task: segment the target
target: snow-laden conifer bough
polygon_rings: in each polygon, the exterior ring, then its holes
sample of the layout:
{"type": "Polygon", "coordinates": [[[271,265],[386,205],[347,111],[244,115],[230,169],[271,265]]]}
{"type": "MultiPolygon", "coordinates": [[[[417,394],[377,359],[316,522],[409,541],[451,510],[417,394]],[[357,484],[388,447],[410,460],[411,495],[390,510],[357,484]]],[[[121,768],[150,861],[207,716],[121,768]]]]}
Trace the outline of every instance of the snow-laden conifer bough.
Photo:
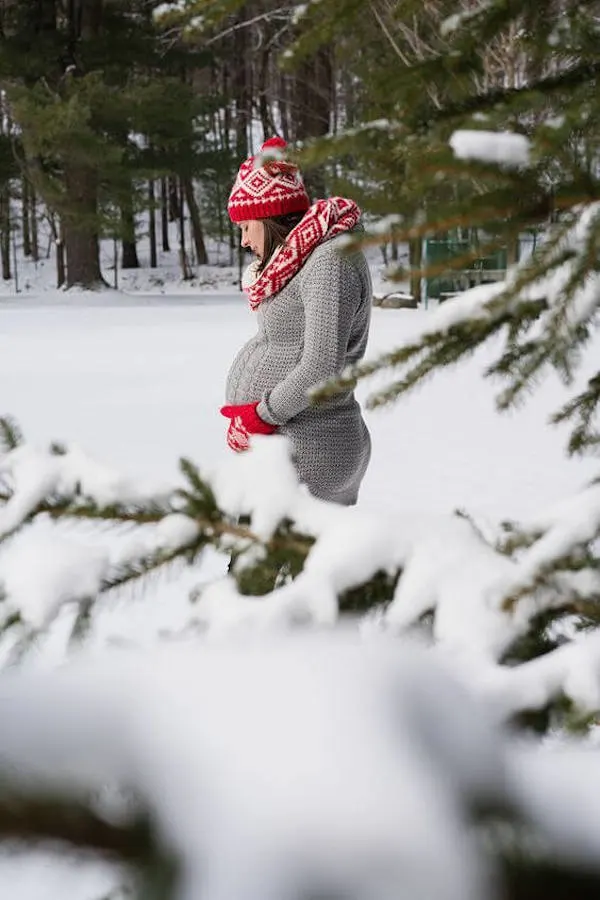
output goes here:
{"type": "Polygon", "coordinates": [[[600,872],[600,803],[588,785],[600,775],[600,760],[593,748],[517,743],[506,727],[521,715],[568,702],[581,717],[600,710],[600,633],[576,631],[572,613],[599,592],[598,573],[584,568],[556,570],[553,562],[592,547],[600,524],[600,493],[593,484],[567,505],[508,530],[467,516],[392,516],[320,502],[299,486],[284,437],[256,438],[249,453],[231,456],[210,476],[183,460],[181,486],[140,483],[93,460],[80,447],[28,445],[12,422],[4,421],[0,476],[1,653],[7,669],[0,677],[0,773],[9,776],[10,795],[0,793],[0,835],[37,840],[54,836],[128,863],[151,880],[160,872],[160,897],[170,900],[301,896],[335,892],[347,897],[430,897],[466,900],[486,897],[499,872],[495,853],[482,851],[480,810],[500,810],[516,832],[524,827],[554,859],[600,872]],[[93,636],[112,592],[174,562],[192,563],[208,544],[237,554],[233,574],[196,590],[168,641],[136,649],[136,633],[120,634],[120,649],[103,647],[93,636]],[[538,657],[517,651],[544,616],[564,622],[552,650],[538,657]],[[126,529],[63,530],[64,519],[127,525],[126,529]],[[44,646],[63,640],[63,665],[44,664],[44,646]],[[276,573],[261,597],[242,592],[259,576],[276,573]],[[119,803],[102,802],[106,785],[117,791],[119,803]]]}

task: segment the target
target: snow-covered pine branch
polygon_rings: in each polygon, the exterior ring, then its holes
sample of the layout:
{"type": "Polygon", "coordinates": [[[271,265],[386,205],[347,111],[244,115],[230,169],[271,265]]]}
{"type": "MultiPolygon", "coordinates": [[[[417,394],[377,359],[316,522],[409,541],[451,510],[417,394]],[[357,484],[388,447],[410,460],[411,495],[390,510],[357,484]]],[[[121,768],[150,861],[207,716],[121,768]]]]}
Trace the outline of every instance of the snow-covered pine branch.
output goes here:
{"type": "Polygon", "coordinates": [[[479,685],[465,687],[449,665],[408,642],[380,638],[369,643],[340,628],[319,634],[279,635],[202,647],[188,641],[141,656],[106,653],[92,661],[74,660],[53,673],[5,673],[0,681],[0,777],[11,774],[11,793],[0,796],[0,836],[34,844],[48,840],[126,863],[141,875],[133,896],[170,900],[329,895],[482,900],[500,885],[524,879],[518,897],[548,862],[576,880],[581,866],[600,879],[599,806],[597,792],[589,789],[600,775],[598,754],[580,747],[524,746],[496,722],[488,701],[476,696],[479,685]],[[101,793],[108,786],[122,800],[115,805],[101,793]],[[515,853],[523,870],[515,876],[515,853]]]}
{"type": "MultiPolygon", "coordinates": [[[[357,364],[338,378],[313,390],[314,402],[346,389],[360,379],[391,371],[394,380],[369,396],[368,404],[371,408],[391,402],[435,374],[440,368],[460,362],[493,336],[502,335],[505,343],[496,362],[488,368],[486,375],[503,378],[507,384],[496,400],[500,409],[507,409],[519,401],[538,379],[553,368],[566,383],[571,382],[592,331],[596,326],[596,315],[600,301],[600,278],[591,263],[596,257],[600,243],[600,203],[568,209],[548,234],[533,259],[527,259],[510,269],[504,282],[475,287],[430,312],[421,329],[408,343],[377,358],[357,364]]],[[[589,380],[587,389],[555,415],[555,421],[578,420],[570,442],[570,450],[580,452],[597,445],[597,432],[593,429],[600,396],[599,379],[596,375],[589,380]]]]}
{"type": "MultiPolygon", "coordinates": [[[[65,447],[57,454],[18,443],[0,458],[8,492],[0,514],[13,530],[0,551],[1,612],[4,631],[1,656],[10,663],[24,658],[35,642],[56,628],[55,621],[66,605],[76,608],[69,628],[70,642],[84,641],[93,631],[101,595],[175,564],[191,565],[209,544],[234,555],[231,574],[193,590],[180,631],[195,630],[211,641],[236,633],[290,630],[299,627],[333,627],[350,613],[365,639],[385,633],[391,636],[425,630],[430,619],[433,646],[465,665],[503,670],[506,660],[522,664],[538,653],[530,639],[544,619],[547,650],[577,638],[578,627],[596,628],[599,622],[600,568],[595,551],[600,519],[600,495],[595,484],[567,503],[522,523],[523,540],[514,524],[509,549],[503,524],[479,523],[463,513],[449,516],[417,516],[407,512],[383,515],[361,508],[346,508],[314,499],[298,482],[284,437],[256,438],[251,453],[230,456],[208,479],[189,461],[182,462],[184,487],[142,486],[91,460],[82,450],[65,447]],[[82,541],[74,531],[67,537],[60,527],[62,520],[113,522],[115,533],[93,529],[82,541]],[[21,540],[22,525],[34,517],[43,522],[27,542],[21,540]]],[[[559,686],[568,693],[569,677],[560,675],[564,668],[558,649],[547,654],[544,671],[556,672],[559,686]]],[[[586,652],[584,669],[595,679],[595,657],[586,652]]]]}

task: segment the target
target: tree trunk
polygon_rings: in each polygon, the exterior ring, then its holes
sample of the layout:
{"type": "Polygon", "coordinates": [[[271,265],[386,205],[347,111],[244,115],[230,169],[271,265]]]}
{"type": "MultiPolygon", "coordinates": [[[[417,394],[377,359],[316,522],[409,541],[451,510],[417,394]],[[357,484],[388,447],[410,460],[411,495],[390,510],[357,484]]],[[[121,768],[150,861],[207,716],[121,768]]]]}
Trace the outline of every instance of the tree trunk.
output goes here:
{"type": "Polygon", "coordinates": [[[161,226],[162,248],[163,252],[170,252],[169,235],[169,224],[168,203],[167,182],[165,177],[162,177],[160,182],[161,190],[161,226]]]}
{"type": "Polygon", "coordinates": [[[290,118],[289,97],[289,76],[278,69],[279,80],[278,97],[279,117],[281,124],[282,134],[287,143],[293,140],[290,118]]]}
{"type": "MultiPolygon", "coordinates": [[[[90,166],[66,156],[64,160],[64,179],[65,191],[61,214],[64,232],[66,259],[66,281],[67,289],[76,286],[94,290],[105,285],[101,274],[99,254],[98,188],[98,171],[90,166]]],[[[78,78],[83,72],[82,67],[85,63],[85,45],[98,37],[101,29],[103,10],[103,0],[68,0],[68,30],[72,62],[76,67],[73,77],[78,78]]]]}
{"type": "Polygon", "coordinates": [[[191,280],[192,275],[187,254],[185,238],[185,209],[183,199],[183,193],[178,198],[180,214],[178,223],[179,227],[179,256],[182,275],[183,280],[191,280]]]}
{"type": "Polygon", "coordinates": [[[22,187],[21,202],[22,239],[23,245],[23,255],[27,257],[31,256],[30,216],[29,201],[29,183],[27,177],[23,176],[21,180],[22,187]]]}
{"type": "Polygon", "coordinates": [[[154,180],[150,178],[148,186],[149,214],[149,234],[150,256],[150,268],[157,268],[157,245],[156,222],[156,208],[155,187],[154,180]]]}
{"type": "Polygon", "coordinates": [[[80,21],[80,36],[83,41],[95,39],[98,35],[102,22],[104,0],[76,0],[76,4],[79,8],[78,10],[80,21]]]}
{"type": "Polygon", "coordinates": [[[96,289],[105,285],[100,269],[97,206],[97,173],[89,167],[76,164],[66,167],[65,174],[66,194],[65,198],[64,225],[67,277],[67,289],[76,286],[88,289],[96,289]]]}
{"type": "Polygon", "coordinates": [[[276,130],[272,118],[267,90],[270,58],[270,47],[266,41],[261,54],[258,76],[258,83],[257,87],[259,111],[263,133],[263,139],[266,140],[275,134],[276,130]]]}
{"type": "MultiPolygon", "coordinates": [[[[236,153],[239,159],[247,157],[249,152],[248,135],[252,112],[251,77],[249,38],[248,28],[240,28],[234,33],[233,42],[233,58],[235,65],[232,82],[233,94],[235,101],[235,119],[236,153]]],[[[239,25],[247,15],[243,7],[240,13],[239,25]]]]}
{"type": "Polygon", "coordinates": [[[65,248],[62,223],[59,220],[58,229],[56,232],[56,257],[57,279],[57,287],[60,288],[65,284],[66,278],[65,253],[65,248]]]}
{"type": "Polygon", "coordinates": [[[168,199],[169,221],[178,221],[182,216],[180,195],[179,190],[179,179],[175,176],[170,176],[168,179],[168,199]]]}
{"type": "Polygon", "coordinates": [[[507,248],[507,266],[509,267],[516,264],[519,259],[519,237],[511,239],[508,243],[507,248]]]}
{"type": "MultiPolygon", "coordinates": [[[[224,118],[223,129],[224,147],[229,159],[232,155],[232,150],[230,140],[230,136],[232,127],[231,112],[231,104],[226,104],[224,111],[224,118]]],[[[227,214],[226,220],[229,248],[229,264],[234,265],[236,247],[234,235],[234,228],[230,218],[227,214]]],[[[226,78],[226,69],[224,73],[224,78],[226,78]]]]}
{"type": "Polygon", "coordinates": [[[204,240],[201,219],[199,209],[195,197],[193,183],[191,177],[186,177],[182,179],[182,185],[185,198],[190,214],[193,240],[198,265],[208,265],[208,256],[204,240]]]}
{"type": "Polygon", "coordinates": [[[0,250],[2,273],[2,278],[6,281],[11,279],[10,250],[10,203],[8,193],[8,186],[5,186],[0,193],[0,250]]]}
{"type": "Polygon", "coordinates": [[[137,252],[135,226],[135,218],[133,208],[133,186],[131,185],[121,207],[122,247],[122,258],[121,269],[132,269],[139,268],[139,261],[137,252]]]}
{"type": "Polygon", "coordinates": [[[393,226],[391,232],[390,242],[391,246],[391,258],[393,262],[398,262],[399,258],[399,251],[398,242],[395,236],[393,226]]]}
{"type": "Polygon", "coordinates": [[[411,273],[410,278],[410,294],[418,303],[421,299],[421,284],[422,276],[421,269],[423,260],[422,257],[422,240],[419,238],[409,242],[409,264],[411,273]]]}
{"type": "MultiPolygon", "coordinates": [[[[293,126],[293,140],[298,141],[326,135],[330,131],[333,88],[333,71],[332,52],[330,47],[324,46],[312,57],[301,64],[296,74],[294,85],[295,112],[293,126]]],[[[308,191],[315,196],[324,196],[326,189],[324,168],[318,167],[307,174],[306,181],[308,191]]]]}
{"type": "Polygon", "coordinates": [[[29,208],[31,239],[31,253],[33,261],[38,263],[39,257],[39,241],[38,230],[37,207],[37,199],[35,186],[31,183],[29,194],[29,208]]]}

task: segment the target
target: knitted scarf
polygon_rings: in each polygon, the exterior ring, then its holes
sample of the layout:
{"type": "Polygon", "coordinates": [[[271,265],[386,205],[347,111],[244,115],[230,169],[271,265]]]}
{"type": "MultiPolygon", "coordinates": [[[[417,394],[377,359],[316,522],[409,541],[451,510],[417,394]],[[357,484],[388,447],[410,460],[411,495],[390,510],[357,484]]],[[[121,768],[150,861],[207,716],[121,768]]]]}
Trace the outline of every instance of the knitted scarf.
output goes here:
{"type": "Polygon", "coordinates": [[[315,202],[287,237],[285,243],[278,248],[262,272],[257,274],[259,260],[252,263],[245,274],[242,282],[243,288],[248,297],[251,309],[256,310],[262,301],[278,293],[299,271],[315,248],[323,241],[350,230],[356,226],[360,217],[360,208],[351,200],[338,197],[315,202]]]}

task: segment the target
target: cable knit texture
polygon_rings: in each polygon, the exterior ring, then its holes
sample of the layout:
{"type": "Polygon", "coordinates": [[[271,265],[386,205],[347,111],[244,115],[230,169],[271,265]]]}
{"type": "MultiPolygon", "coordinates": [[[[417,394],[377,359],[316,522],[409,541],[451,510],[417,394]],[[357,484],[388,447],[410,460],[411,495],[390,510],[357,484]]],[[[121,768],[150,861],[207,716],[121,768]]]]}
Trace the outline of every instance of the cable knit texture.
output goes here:
{"type": "Polygon", "coordinates": [[[308,389],[363,358],[366,349],[372,301],[372,287],[367,264],[363,253],[341,254],[338,246],[339,238],[332,238],[318,246],[295,276],[277,294],[264,300],[257,309],[258,332],[237,354],[229,372],[226,394],[228,404],[258,403],[257,414],[266,422],[275,426],[290,439],[295,463],[301,479],[316,497],[348,505],[356,502],[360,485],[369,461],[371,445],[369,434],[353,392],[349,391],[314,406],[309,405],[308,389]]]}

